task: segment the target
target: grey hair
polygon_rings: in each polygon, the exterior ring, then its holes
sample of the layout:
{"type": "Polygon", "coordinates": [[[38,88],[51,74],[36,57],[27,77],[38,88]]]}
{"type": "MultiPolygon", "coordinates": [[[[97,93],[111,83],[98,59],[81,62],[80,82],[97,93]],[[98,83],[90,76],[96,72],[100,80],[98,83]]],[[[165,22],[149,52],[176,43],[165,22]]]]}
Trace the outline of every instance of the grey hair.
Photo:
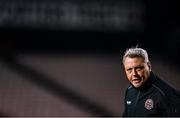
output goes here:
{"type": "Polygon", "coordinates": [[[149,63],[150,61],[149,60],[147,51],[141,48],[133,47],[134,48],[130,48],[126,50],[124,56],[123,57],[123,61],[122,59],[123,65],[125,60],[128,56],[130,58],[139,57],[143,58],[143,59],[145,63],[149,63]]]}

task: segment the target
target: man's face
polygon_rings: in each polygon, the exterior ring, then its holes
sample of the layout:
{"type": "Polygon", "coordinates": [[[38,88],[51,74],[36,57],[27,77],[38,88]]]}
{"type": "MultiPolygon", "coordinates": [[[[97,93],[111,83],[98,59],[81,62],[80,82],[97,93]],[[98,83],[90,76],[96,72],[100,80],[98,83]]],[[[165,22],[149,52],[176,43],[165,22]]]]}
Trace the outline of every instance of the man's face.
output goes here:
{"type": "Polygon", "coordinates": [[[144,58],[139,57],[135,57],[133,58],[127,57],[124,62],[124,66],[126,74],[128,79],[135,88],[137,88],[142,87],[145,82],[148,78],[150,74],[151,68],[150,64],[149,63],[145,63],[143,59],[144,58]]]}

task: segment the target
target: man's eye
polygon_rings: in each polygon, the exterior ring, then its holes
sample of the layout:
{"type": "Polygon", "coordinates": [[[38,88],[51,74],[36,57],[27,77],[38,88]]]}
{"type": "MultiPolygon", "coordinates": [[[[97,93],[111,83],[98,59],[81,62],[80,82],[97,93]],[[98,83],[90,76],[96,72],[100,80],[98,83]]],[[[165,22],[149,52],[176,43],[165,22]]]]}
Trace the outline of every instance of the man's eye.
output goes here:
{"type": "Polygon", "coordinates": [[[127,72],[130,72],[128,73],[132,72],[132,69],[127,69],[127,72]]]}

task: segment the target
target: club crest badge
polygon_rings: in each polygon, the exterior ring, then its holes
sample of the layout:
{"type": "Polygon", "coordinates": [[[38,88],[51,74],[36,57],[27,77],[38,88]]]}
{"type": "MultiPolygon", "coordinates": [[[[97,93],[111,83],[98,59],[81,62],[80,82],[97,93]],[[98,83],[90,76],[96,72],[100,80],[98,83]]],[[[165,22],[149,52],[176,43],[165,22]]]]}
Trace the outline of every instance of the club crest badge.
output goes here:
{"type": "Polygon", "coordinates": [[[145,108],[149,110],[152,109],[153,109],[154,105],[154,103],[152,99],[147,99],[145,102],[145,108]]]}

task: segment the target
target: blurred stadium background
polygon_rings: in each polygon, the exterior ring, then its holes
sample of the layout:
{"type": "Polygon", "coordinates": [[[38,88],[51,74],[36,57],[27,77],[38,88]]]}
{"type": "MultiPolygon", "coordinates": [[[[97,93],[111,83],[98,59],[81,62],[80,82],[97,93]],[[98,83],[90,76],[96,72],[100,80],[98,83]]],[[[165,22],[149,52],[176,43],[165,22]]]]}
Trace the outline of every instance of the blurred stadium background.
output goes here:
{"type": "Polygon", "coordinates": [[[166,81],[176,88],[180,90],[180,75],[179,70],[180,60],[180,39],[180,31],[179,6],[178,1],[165,0],[161,1],[143,0],[1,0],[0,3],[0,85],[0,116],[4,116],[43,117],[47,116],[52,117],[69,117],[108,116],[121,116],[124,106],[123,102],[125,89],[128,85],[128,81],[126,80],[121,61],[124,51],[131,46],[138,46],[144,48],[148,51],[154,72],[156,73],[166,81]]]}

